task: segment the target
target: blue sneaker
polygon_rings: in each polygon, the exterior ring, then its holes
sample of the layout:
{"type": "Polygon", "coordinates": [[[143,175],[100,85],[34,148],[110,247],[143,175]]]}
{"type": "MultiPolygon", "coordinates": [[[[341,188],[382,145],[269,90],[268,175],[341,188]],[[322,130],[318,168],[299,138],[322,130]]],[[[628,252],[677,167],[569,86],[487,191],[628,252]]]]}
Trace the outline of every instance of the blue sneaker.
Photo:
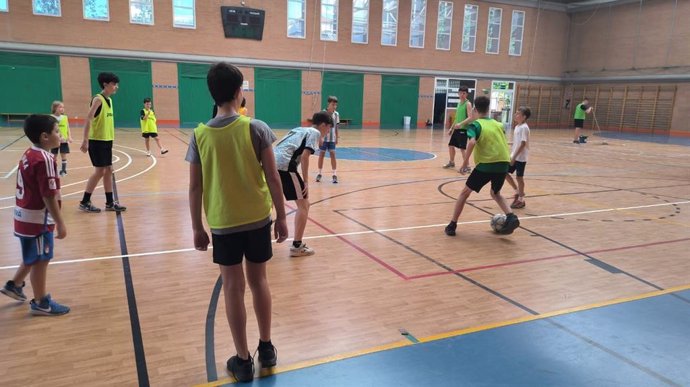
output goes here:
{"type": "Polygon", "coordinates": [[[71,309],[67,306],[59,304],[53,300],[48,293],[39,303],[34,299],[31,300],[30,305],[30,312],[32,315],[51,316],[55,316],[67,314],[71,309]]]}
{"type": "Polygon", "coordinates": [[[23,281],[21,286],[16,286],[13,280],[9,280],[6,284],[1,290],[0,288],[0,293],[4,294],[9,297],[22,302],[27,300],[27,298],[23,292],[23,287],[26,285],[23,281]]]}

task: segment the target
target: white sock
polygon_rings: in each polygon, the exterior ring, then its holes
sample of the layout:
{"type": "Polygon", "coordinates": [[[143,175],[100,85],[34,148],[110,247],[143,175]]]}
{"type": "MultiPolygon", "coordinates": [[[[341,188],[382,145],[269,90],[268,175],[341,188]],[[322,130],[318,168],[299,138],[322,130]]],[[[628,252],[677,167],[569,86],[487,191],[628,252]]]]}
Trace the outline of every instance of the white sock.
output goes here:
{"type": "Polygon", "coordinates": [[[336,174],[336,170],[333,170],[332,173],[333,177],[334,176],[338,175],[336,174]]]}

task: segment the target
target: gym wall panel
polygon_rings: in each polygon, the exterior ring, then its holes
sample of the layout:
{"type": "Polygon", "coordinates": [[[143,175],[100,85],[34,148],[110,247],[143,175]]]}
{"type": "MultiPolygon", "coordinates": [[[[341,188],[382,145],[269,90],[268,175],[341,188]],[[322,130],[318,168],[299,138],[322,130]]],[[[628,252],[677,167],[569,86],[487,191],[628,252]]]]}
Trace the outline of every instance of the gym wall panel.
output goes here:
{"type": "Polygon", "coordinates": [[[41,55],[7,52],[0,52],[0,76],[3,91],[0,95],[0,113],[40,113],[49,114],[52,101],[57,100],[62,100],[62,92],[59,57],[51,55],[41,55]]]}
{"type": "Polygon", "coordinates": [[[153,108],[156,113],[159,128],[161,126],[179,125],[179,85],[177,64],[168,62],[152,62],[152,77],[153,85],[152,96],[153,108]]]}
{"type": "Polygon", "coordinates": [[[119,79],[119,90],[112,96],[114,117],[116,127],[139,128],[139,113],[142,107],[142,102],[144,98],[152,96],[152,81],[151,62],[147,61],[128,60],[101,58],[90,58],[91,80],[91,88],[93,95],[100,93],[102,89],[97,80],[98,74],[102,72],[110,72],[116,74],[119,79]]]}
{"type": "Polygon", "coordinates": [[[332,95],[337,97],[339,101],[337,111],[339,112],[341,119],[347,119],[352,121],[349,127],[362,128],[362,113],[364,82],[364,75],[360,73],[328,72],[324,72],[321,91],[322,99],[322,107],[325,108],[328,103],[328,97],[332,95]]]}
{"type": "Polygon", "coordinates": [[[81,139],[84,120],[88,114],[89,108],[89,104],[92,98],[91,91],[91,84],[89,62],[88,58],[82,57],[76,57],[60,56],[60,68],[62,88],[63,100],[65,107],[65,114],[69,117],[72,128],[72,135],[75,139],[81,139]],[[75,131],[75,125],[80,126],[75,131]]]}
{"type": "Polygon", "coordinates": [[[322,84],[322,71],[302,71],[302,96],[301,100],[302,106],[302,115],[301,117],[303,125],[308,125],[307,119],[312,117],[313,113],[322,110],[324,106],[325,100],[323,97],[321,90],[322,84]]]}
{"type": "Polygon", "coordinates": [[[416,128],[418,106],[419,88],[419,77],[411,76],[402,76],[382,75],[380,124],[381,128],[403,128],[403,116],[411,116],[411,128],[416,128]]]}
{"type": "Polygon", "coordinates": [[[380,127],[381,99],[380,100],[382,83],[381,75],[375,74],[365,74],[364,79],[364,90],[363,123],[363,127],[373,127],[377,128],[380,127]]]}
{"type": "Polygon", "coordinates": [[[208,90],[206,79],[210,65],[182,63],[178,63],[178,76],[180,127],[194,127],[199,123],[206,123],[212,116],[214,102],[208,90]]]}
{"type": "Polygon", "coordinates": [[[254,74],[256,86],[255,89],[256,117],[265,122],[273,128],[279,128],[284,129],[296,127],[301,125],[301,95],[302,79],[300,70],[293,70],[266,68],[254,68],[254,74]]]}

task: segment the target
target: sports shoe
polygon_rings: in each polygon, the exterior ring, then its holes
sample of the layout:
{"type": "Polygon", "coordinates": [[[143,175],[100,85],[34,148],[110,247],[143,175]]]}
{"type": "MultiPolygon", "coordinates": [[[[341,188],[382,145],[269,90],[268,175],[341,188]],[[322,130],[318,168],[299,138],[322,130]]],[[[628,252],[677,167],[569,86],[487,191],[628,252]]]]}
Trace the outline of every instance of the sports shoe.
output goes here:
{"type": "Polygon", "coordinates": [[[518,199],[510,205],[511,208],[516,209],[520,209],[525,207],[526,205],[525,201],[524,200],[520,200],[518,199]]]}
{"type": "Polygon", "coordinates": [[[1,290],[0,288],[0,293],[2,293],[9,297],[19,301],[26,301],[27,298],[23,292],[23,287],[26,285],[23,281],[21,286],[16,286],[13,280],[9,280],[1,290]]]}
{"type": "Polygon", "coordinates": [[[100,213],[101,209],[92,205],[91,201],[84,203],[80,202],[79,207],[80,210],[87,212],[96,213],[100,213]]]}
{"type": "Polygon", "coordinates": [[[316,182],[320,182],[321,181],[322,175],[321,174],[317,174],[316,178],[316,182]]]}
{"type": "Polygon", "coordinates": [[[169,152],[169,150],[165,149],[161,149],[161,155],[163,155],[169,152]]]}
{"type": "Polygon", "coordinates": [[[471,172],[471,168],[469,167],[464,167],[466,168],[462,168],[458,170],[459,173],[464,174],[471,172]]]}
{"type": "Polygon", "coordinates": [[[248,360],[241,360],[237,354],[228,359],[227,364],[227,369],[232,375],[236,379],[240,382],[248,382],[253,380],[254,374],[254,364],[253,360],[251,356],[249,356],[248,360]]]}
{"type": "Polygon", "coordinates": [[[59,173],[59,176],[62,177],[65,175],[67,175],[67,172],[65,170],[61,170],[59,173]]]}
{"type": "Polygon", "coordinates": [[[445,169],[452,168],[456,167],[455,166],[455,163],[451,161],[450,161],[442,167],[445,169]]]}
{"type": "Polygon", "coordinates": [[[336,175],[333,175],[332,178],[332,182],[333,184],[337,184],[338,183],[338,179],[336,175]]]}
{"type": "Polygon", "coordinates": [[[315,254],[315,251],[307,246],[306,244],[302,242],[299,247],[290,246],[290,256],[293,257],[309,256],[315,254]]]}
{"type": "Polygon", "coordinates": [[[38,303],[34,298],[30,302],[30,312],[32,315],[49,316],[55,316],[67,314],[70,310],[69,306],[62,305],[56,302],[51,298],[50,294],[48,294],[38,303]]]}
{"type": "Polygon", "coordinates": [[[519,227],[520,223],[518,218],[515,214],[511,213],[512,214],[507,214],[505,222],[503,228],[499,231],[498,232],[499,234],[508,235],[513,233],[515,229],[519,227]]]}
{"type": "Polygon", "coordinates": [[[119,205],[119,203],[118,202],[114,202],[110,204],[106,204],[105,209],[107,211],[111,211],[122,212],[126,211],[127,207],[119,205]]]}
{"type": "Polygon", "coordinates": [[[146,155],[147,157],[151,157],[151,153],[149,152],[147,152],[146,155]]]}
{"type": "Polygon", "coordinates": [[[455,236],[456,234],[457,222],[453,221],[451,221],[445,228],[445,234],[449,236],[455,236]]]}
{"type": "Polygon", "coordinates": [[[580,144],[580,141],[578,140],[573,140],[573,143],[578,144],[580,144]]]}
{"type": "Polygon", "coordinates": [[[260,341],[258,347],[257,346],[259,364],[260,363],[262,368],[267,368],[274,367],[277,362],[277,350],[270,341],[268,343],[264,343],[260,341]]]}

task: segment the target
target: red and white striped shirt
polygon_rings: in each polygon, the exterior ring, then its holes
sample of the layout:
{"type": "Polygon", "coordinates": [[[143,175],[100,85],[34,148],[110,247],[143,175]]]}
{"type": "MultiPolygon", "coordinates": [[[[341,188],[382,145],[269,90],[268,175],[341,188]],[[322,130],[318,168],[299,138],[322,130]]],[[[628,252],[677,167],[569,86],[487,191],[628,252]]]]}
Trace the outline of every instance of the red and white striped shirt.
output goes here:
{"type": "Polygon", "coordinates": [[[53,231],[55,227],[53,218],[49,213],[43,199],[45,197],[57,197],[59,205],[61,200],[60,193],[60,181],[56,161],[51,153],[35,146],[26,150],[19,162],[16,185],[16,204],[14,212],[14,227],[15,235],[23,237],[32,237],[37,236],[47,231],[53,231]]]}

